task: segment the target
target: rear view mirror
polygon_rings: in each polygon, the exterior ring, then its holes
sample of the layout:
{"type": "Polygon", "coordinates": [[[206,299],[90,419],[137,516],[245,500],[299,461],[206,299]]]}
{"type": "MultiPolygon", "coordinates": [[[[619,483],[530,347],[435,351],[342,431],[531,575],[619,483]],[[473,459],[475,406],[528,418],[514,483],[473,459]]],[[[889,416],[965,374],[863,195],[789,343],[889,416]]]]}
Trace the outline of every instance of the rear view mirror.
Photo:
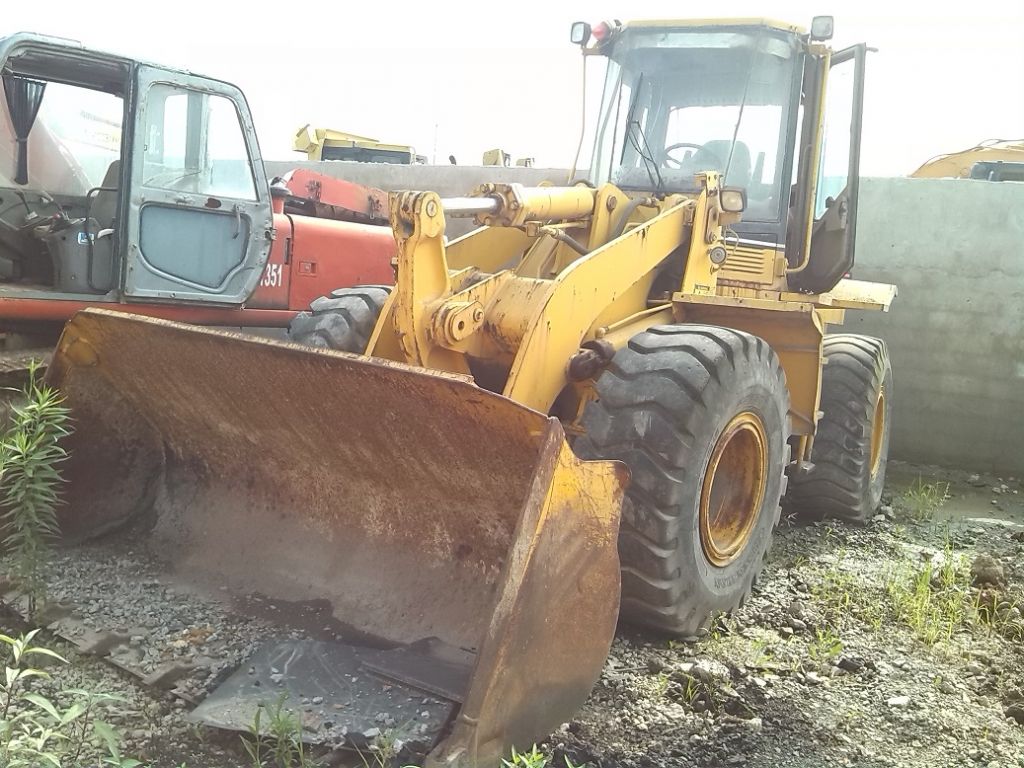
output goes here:
{"type": "Polygon", "coordinates": [[[587,44],[591,36],[591,26],[586,22],[578,21],[573,23],[571,29],[570,40],[573,44],[583,46],[587,44]]]}
{"type": "Polygon", "coordinates": [[[829,40],[833,37],[834,29],[834,17],[830,16],[817,16],[812,19],[810,34],[811,39],[815,41],[825,41],[829,40]]]}

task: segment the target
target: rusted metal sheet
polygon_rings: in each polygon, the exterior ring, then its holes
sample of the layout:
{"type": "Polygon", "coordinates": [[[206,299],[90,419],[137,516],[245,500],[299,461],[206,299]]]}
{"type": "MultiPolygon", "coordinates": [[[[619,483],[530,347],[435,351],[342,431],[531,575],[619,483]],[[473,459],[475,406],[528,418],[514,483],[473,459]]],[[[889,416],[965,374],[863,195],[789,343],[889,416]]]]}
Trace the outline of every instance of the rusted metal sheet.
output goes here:
{"type": "Polygon", "coordinates": [[[429,637],[476,653],[477,660],[455,731],[439,748],[481,759],[547,734],[581,704],[599,674],[613,635],[618,601],[618,565],[615,544],[626,470],[612,462],[580,462],[572,455],[557,421],[473,385],[468,379],[393,363],[100,310],[76,314],[63,333],[47,377],[66,393],[76,424],[67,471],[70,504],[62,513],[62,529],[70,539],[86,538],[130,521],[146,521],[145,543],[179,575],[241,595],[258,594],[286,601],[327,600],[335,619],[360,634],[406,644],[429,637]]]}
{"type": "MultiPolygon", "coordinates": [[[[306,712],[302,723],[307,739],[332,746],[364,748],[373,742],[376,734],[389,730],[393,738],[405,743],[417,757],[422,757],[447,725],[457,706],[453,701],[424,694],[421,690],[398,683],[390,677],[373,673],[372,665],[386,666],[389,660],[404,649],[386,651],[310,640],[291,640],[263,647],[249,662],[248,667],[240,668],[188,715],[190,722],[243,732],[251,728],[260,707],[273,706],[282,695],[287,702],[315,702],[306,712]]],[[[423,665],[434,661],[427,655],[418,659],[423,665]]]]}

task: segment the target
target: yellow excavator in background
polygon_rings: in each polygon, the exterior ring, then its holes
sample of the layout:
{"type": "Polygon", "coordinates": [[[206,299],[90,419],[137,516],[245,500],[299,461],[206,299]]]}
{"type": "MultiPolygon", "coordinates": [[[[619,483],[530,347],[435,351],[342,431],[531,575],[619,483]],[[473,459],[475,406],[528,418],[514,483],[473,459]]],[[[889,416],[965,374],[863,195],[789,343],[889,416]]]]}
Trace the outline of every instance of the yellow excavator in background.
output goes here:
{"type": "Polygon", "coordinates": [[[293,144],[294,151],[305,153],[309,161],[322,161],[331,160],[399,164],[422,164],[427,162],[427,157],[417,154],[412,146],[383,143],[374,138],[327,128],[315,128],[307,123],[296,132],[293,144]]]}
{"type": "MultiPolygon", "coordinates": [[[[301,326],[318,326],[319,349],[91,309],[67,324],[48,376],[65,394],[77,425],[67,469],[71,492],[60,524],[69,543],[131,526],[130,546],[148,548],[179,579],[215,585],[225,594],[322,605],[353,633],[345,642],[277,653],[290,661],[272,689],[303,693],[303,658],[330,659],[317,684],[338,680],[336,718],[356,733],[373,714],[363,696],[416,697],[428,691],[449,707],[430,736],[427,765],[494,765],[511,745],[529,745],[571,717],[598,679],[620,618],[663,635],[692,636],[745,599],[764,561],[781,509],[868,521],[881,499],[890,429],[893,375],[882,340],[828,332],[850,309],[887,310],[895,287],[842,279],[853,263],[866,45],[831,51],[832,19],[818,16],[809,28],[760,19],[574,24],[571,41],[608,67],[589,179],[567,186],[482,185],[471,196],[444,199],[431,192],[394,193],[389,210],[397,244],[396,285],[343,289],[315,301],[301,326]],[[479,229],[446,243],[446,217],[473,217],[479,229]]],[[[265,670],[255,661],[233,686],[239,697],[206,722],[250,723],[262,689],[246,684],[265,670]]]]}
{"type": "Polygon", "coordinates": [[[1024,181],[1024,140],[989,140],[962,151],[938,156],[929,160],[909,176],[915,178],[963,178],[998,181],[1024,181]]]}

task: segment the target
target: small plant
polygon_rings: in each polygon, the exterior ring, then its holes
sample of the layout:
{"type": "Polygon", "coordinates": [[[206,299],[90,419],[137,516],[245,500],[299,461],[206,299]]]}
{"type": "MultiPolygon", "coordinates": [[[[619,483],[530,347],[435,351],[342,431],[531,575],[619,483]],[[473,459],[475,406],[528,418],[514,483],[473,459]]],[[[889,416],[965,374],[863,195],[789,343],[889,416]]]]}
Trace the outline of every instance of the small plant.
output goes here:
{"type": "Polygon", "coordinates": [[[854,574],[838,565],[845,560],[843,549],[836,551],[836,563],[821,572],[820,578],[812,587],[811,592],[824,610],[827,619],[833,623],[839,623],[847,616],[856,613],[859,608],[855,601],[855,596],[862,594],[863,590],[854,574]]]}
{"type": "Polygon", "coordinates": [[[969,588],[970,575],[961,558],[957,558],[948,550],[940,563],[930,562],[920,569],[907,568],[899,569],[889,576],[886,583],[886,591],[895,618],[909,627],[922,642],[931,646],[943,639],[948,640],[958,630],[975,622],[976,616],[969,588]]]}
{"type": "Polygon", "coordinates": [[[688,677],[685,682],[682,692],[682,698],[683,702],[692,708],[698,700],[703,692],[703,686],[697,678],[693,677],[688,677]]]}
{"type": "Polygon", "coordinates": [[[915,522],[922,522],[931,519],[948,498],[949,483],[925,483],[919,475],[915,482],[905,491],[900,500],[900,506],[906,517],[915,522]]]}
{"type": "Polygon", "coordinates": [[[1015,642],[1020,642],[1024,637],[1024,620],[1021,616],[1021,598],[1008,593],[1003,593],[984,589],[975,592],[971,607],[979,623],[987,628],[990,632],[1004,637],[1015,642]]]}
{"type": "Polygon", "coordinates": [[[4,679],[0,684],[0,766],[7,768],[38,768],[45,765],[54,768],[78,768],[85,765],[103,765],[118,768],[140,768],[141,763],[120,753],[121,736],[102,717],[109,705],[123,700],[115,696],[77,689],[60,690],[52,699],[30,690],[31,681],[36,678],[49,678],[48,672],[28,665],[32,657],[48,657],[64,665],[68,662],[54,651],[33,644],[39,629],[17,638],[0,634],[0,643],[7,651],[4,679]]]}
{"type": "Polygon", "coordinates": [[[702,712],[706,711],[717,712],[720,707],[720,698],[721,694],[713,677],[697,672],[693,673],[682,673],[675,675],[668,694],[671,699],[695,712],[702,712]]]}
{"type": "Polygon", "coordinates": [[[815,661],[819,663],[829,662],[838,656],[842,651],[844,646],[839,636],[830,628],[816,628],[815,636],[808,647],[808,655],[815,661]]]}
{"type": "Polygon", "coordinates": [[[45,581],[42,573],[49,547],[49,540],[59,532],[56,509],[61,502],[58,491],[63,482],[58,466],[68,455],[59,441],[70,433],[69,409],[65,408],[63,394],[39,381],[37,364],[29,367],[29,380],[22,394],[21,403],[13,406],[12,422],[0,442],[0,528],[6,532],[3,543],[13,564],[13,576],[22,592],[28,597],[28,618],[35,616],[37,604],[45,599],[45,581]]]}
{"type": "Polygon", "coordinates": [[[267,705],[263,703],[258,705],[247,735],[242,737],[242,744],[251,761],[253,768],[307,768],[313,765],[306,752],[302,737],[301,724],[295,712],[286,707],[287,694],[282,693],[273,704],[267,705]]]}
{"type": "MultiPolygon", "coordinates": [[[[380,733],[369,747],[369,758],[360,749],[356,748],[364,768],[391,768],[396,765],[400,750],[396,744],[397,734],[394,730],[387,730],[380,733]]],[[[417,768],[417,766],[407,765],[401,768],[417,768]]]]}
{"type": "Polygon", "coordinates": [[[668,675],[664,673],[659,673],[654,679],[654,694],[656,698],[664,698],[669,688],[670,683],[670,679],[668,675]]]}
{"type": "Polygon", "coordinates": [[[537,746],[534,744],[530,751],[526,752],[518,752],[515,747],[512,748],[510,758],[506,759],[502,759],[502,768],[546,768],[548,761],[548,757],[538,750],[537,746]]]}

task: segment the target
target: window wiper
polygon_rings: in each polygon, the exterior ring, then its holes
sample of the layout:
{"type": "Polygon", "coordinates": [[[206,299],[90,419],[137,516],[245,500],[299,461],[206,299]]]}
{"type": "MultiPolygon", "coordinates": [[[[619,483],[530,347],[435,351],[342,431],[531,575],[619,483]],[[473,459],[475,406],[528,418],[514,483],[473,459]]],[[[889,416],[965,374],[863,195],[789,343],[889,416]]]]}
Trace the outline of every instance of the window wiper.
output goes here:
{"type": "Polygon", "coordinates": [[[663,187],[663,180],[658,167],[658,161],[654,158],[639,121],[634,121],[627,129],[630,141],[634,149],[644,162],[644,166],[651,182],[655,187],[655,192],[661,192],[663,187]],[[634,125],[636,130],[632,131],[634,125]]]}
{"type": "Polygon", "coordinates": [[[755,45],[751,50],[744,88],[733,132],[725,169],[722,175],[723,183],[727,183],[729,173],[733,159],[745,108],[748,98],[751,82],[753,78],[757,53],[759,53],[763,37],[763,29],[755,40],[755,45]]]}
{"type": "MultiPolygon", "coordinates": [[[[643,161],[645,169],[656,192],[662,191],[663,182],[657,162],[653,157],[651,150],[639,121],[635,119],[635,114],[643,84],[645,73],[641,73],[637,81],[627,116],[626,129],[626,139],[643,161]]],[[[623,146],[623,156],[620,160],[620,164],[624,160],[625,148],[623,146]]]]}

